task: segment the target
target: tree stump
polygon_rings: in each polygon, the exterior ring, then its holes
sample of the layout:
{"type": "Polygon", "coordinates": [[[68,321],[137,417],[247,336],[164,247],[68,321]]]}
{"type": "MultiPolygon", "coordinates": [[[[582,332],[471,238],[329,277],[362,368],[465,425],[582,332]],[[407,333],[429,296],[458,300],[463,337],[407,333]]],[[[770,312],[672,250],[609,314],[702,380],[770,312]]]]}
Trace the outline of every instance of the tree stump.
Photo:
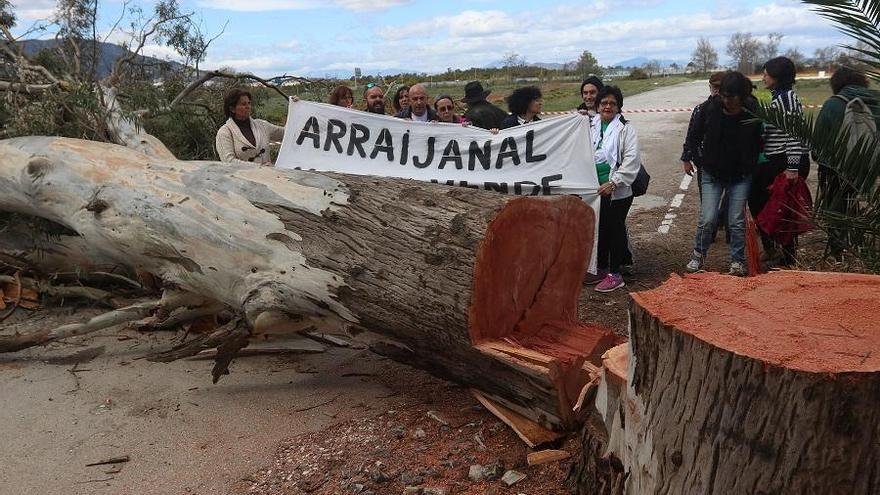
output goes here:
{"type": "Polygon", "coordinates": [[[396,358],[481,390],[489,397],[548,428],[571,428],[579,421],[573,407],[604,350],[618,342],[611,331],[578,324],[576,303],[593,245],[595,213],[577,197],[521,198],[408,180],[262,168],[207,162],[186,162],[149,155],[116,145],[60,138],[29,137],[0,141],[0,210],[49,220],[68,234],[57,241],[76,239],[78,248],[89,250],[88,258],[113,262],[158,276],[167,284],[221,302],[240,314],[254,331],[280,325],[287,331],[313,326],[356,326],[385,337],[384,349],[396,358]]]}
{"type": "MultiPolygon", "coordinates": [[[[599,411],[608,433],[596,428],[608,448],[599,455],[621,460],[628,481],[621,494],[880,494],[880,325],[876,317],[880,302],[880,276],[785,271],[745,279],[716,274],[675,276],[658,288],[633,294],[627,381],[610,379],[611,394],[600,390],[597,404],[606,404],[620,396],[619,419],[605,409],[599,411]]],[[[608,480],[593,466],[596,460],[584,458],[575,473],[579,494],[598,493],[596,479],[608,480]]],[[[587,446],[594,437],[585,429],[587,446]]]]}

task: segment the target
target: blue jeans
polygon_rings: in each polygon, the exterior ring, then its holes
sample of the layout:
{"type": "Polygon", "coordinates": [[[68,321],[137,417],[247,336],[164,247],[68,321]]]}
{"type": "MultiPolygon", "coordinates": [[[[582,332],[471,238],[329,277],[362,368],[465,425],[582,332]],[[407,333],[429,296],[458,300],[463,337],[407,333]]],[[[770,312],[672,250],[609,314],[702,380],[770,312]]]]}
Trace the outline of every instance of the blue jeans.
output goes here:
{"type": "Polygon", "coordinates": [[[745,247],[745,217],[744,210],[749,196],[751,181],[751,176],[747,176],[729,180],[720,179],[703,170],[700,183],[702,190],[701,210],[695,237],[694,251],[705,257],[713,240],[719,218],[719,205],[723,194],[726,190],[729,203],[727,208],[728,226],[730,238],[729,242],[731,261],[746,264],[745,247]]]}

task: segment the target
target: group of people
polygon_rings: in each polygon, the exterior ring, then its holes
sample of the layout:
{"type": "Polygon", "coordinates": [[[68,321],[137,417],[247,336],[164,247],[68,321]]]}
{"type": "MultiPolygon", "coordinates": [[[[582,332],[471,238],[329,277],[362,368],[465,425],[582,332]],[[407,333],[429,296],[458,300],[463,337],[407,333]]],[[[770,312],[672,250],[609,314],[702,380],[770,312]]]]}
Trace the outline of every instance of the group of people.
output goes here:
{"type": "MultiPolygon", "coordinates": [[[[693,109],[681,158],[685,174],[697,174],[701,204],[692,253],[685,267],[690,273],[702,270],[721,221],[725,226],[730,252],[729,275],[744,276],[747,272],[745,244],[745,205],[756,218],[768,202],[770,185],[781,175],[791,182],[808,177],[810,165],[809,151],[799,140],[770,125],[763,125],[752,117],[757,105],[752,82],[741,72],[729,71],[711,75],[709,98],[693,109]]],[[[633,259],[625,221],[633,202],[632,186],[641,168],[638,133],[622,114],[624,98],[619,87],[607,85],[593,75],[581,83],[579,112],[590,119],[591,137],[601,200],[597,248],[597,272],[586,280],[600,292],[610,292],[625,286],[624,276],[632,269],[633,259]]],[[[544,100],[538,86],[516,88],[507,98],[508,113],[488,101],[489,92],[477,80],[466,84],[464,97],[460,101],[468,106],[463,116],[455,113],[455,100],[446,93],[431,99],[424,85],[401,86],[394,92],[391,103],[394,117],[421,122],[458,123],[495,131],[540,120],[544,100]]],[[[268,143],[282,139],[284,128],[251,117],[251,95],[245,90],[232,90],[223,103],[228,120],[217,133],[217,150],[221,160],[269,164],[268,143]]],[[[770,106],[794,115],[803,111],[795,90],[795,64],[787,57],[777,57],[764,64],[763,85],[773,93],[770,106]]],[[[868,85],[864,77],[849,69],[840,69],[831,79],[835,94],[857,94],[868,85]]],[[[371,82],[363,90],[366,112],[387,115],[384,89],[371,82]]],[[[785,265],[793,261],[796,238],[778,246],[769,234],[761,233],[766,257],[779,252],[785,265]]],[[[352,88],[340,84],[328,97],[331,104],[352,108],[354,100],[352,88]]],[[[841,116],[828,116],[824,107],[818,123],[839,122],[841,116]]],[[[842,102],[826,106],[840,114],[842,102]]],[[[826,187],[843,187],[828,178],[826,187]]]]}
{"type": "MultiPolygon", "coordinates": [[[[746,206],[753,217],[758,218],[767,207],[773,186],[780,183],[792,186],[806,179],[810,170],[810,150],[797,138],[769,124],[762,124],[753,117],[758,103],[753,94],[753,83],[741,72],[729,71],[713,74],[710,80],[710,97],[693,110],[681,159],[685,173],[692,175],[696,167],[700,191],[701,206],[692,253],[685,267],[690,272],[702,271],[710,246],[714,241],[720,221],[726,226],[730,253],[729,275],[747,275],[746,242],[746,206]]],[[[841,67],[832,76],[831,85],[834,96],[825,103],[817,119],[817,130],[837,136],[843,120],[843,110],[850,98],[859,97],[876,107],[876,100],[868,89],[866,77],[854,69],[841,67]]],[[[802,114],[803,107],[794,89],[796,78],[795,64],[788,57],[777,57],[765,62],[762,81],[772,96],[769,107],[790,115],[802,114]]],[[[781,266],[794,264],[797,241],[796,229],[776,234],[761,228],[759,221],[758,229],[763,249],[762,261],[781,266]]],[[[830,190],[843,187],[826,166],[819,164],[820,186],[830,190]]],[[[876,128],[880,128],[880,114],[876,114],[876,128]]],[[[830,241],[834,249],[834,232],[830,241]]]]}

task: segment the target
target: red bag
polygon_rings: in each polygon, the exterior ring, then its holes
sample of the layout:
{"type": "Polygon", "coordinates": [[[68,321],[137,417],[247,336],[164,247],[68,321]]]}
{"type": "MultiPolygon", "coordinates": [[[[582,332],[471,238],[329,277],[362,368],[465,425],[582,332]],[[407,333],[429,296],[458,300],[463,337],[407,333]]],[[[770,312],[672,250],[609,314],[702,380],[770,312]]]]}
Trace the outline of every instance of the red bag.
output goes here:
{"type": "Polygon", "coordinates": [[[782,245],[790,245],[796,235],[811,230],[812,224],[810,219],[813,205],[811,194],[802,176],[795,181],[789,181],[784,173],[778,175],[769,189],[770,197],[767,203],[758,216],[756,221],[761,230],[782,245]]]}

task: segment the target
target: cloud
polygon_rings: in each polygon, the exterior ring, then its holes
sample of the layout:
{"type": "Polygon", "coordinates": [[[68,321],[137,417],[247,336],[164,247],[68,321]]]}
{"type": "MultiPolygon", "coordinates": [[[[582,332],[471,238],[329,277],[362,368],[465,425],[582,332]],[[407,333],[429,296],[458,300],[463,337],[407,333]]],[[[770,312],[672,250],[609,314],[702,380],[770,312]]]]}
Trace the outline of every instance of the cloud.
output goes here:
{"type": "Polygon", "coordinates": [[[411,0],[335,0],[331,2],[312,0],[199,0],[197,3],[200,7],[219,10],[252,12],[298,10],[307,10],[337,6],[347,10],[359,12],[379,11],[409,3],[411,0]]]}
{"type": "Polygon", "coordinates": [[[57,5],[55,0],[12,0],[11,2],[15,16],[20,20],[32,21],[50,18],[55,13],[57,5]]]}
{"type": "Polygon", "coordinates": [[[495,18],[470,11],[454,29],[446,29],[447,37],[426,39],[416,31],[383,28],[379,30],[380,37],[387,43],[383,50],[404,48],[418,51],[420,66],[410,69],[421,71],[442,70],[453,64],[459,67],[480,66],[500,58],[502,54],[513,50],[530,61],[559,62],[574,60],[584,50],[590,50],[602,64],[608,65],[636,55],[658,58],[688,59],[699,37],[708,37],[725,60],[726,39],[736,31],[750,32],[760,39],[770,32],[783,32],[782,51],[791,46],[790,41],[800,41],[809,35],[815,45],[800,48],[811,53],[814,47],[837,43],[841,38],[827,22],[801,5],[789,2],[779,2],[739,11],[701,12],[667,17],[632,20],[609,20],[611,9],[601,0],[590,6],[577,8],[572,5],[568,15],[563,15],[567,7],[541,11],[512,14],[518,19],[534,19],[530,24],[516,23],[506,14],[495,18]]]}
{"type": "Polygon", "coordinates": [[[467,10],[453,16],[440,16],[399,26],[386,26],[379,29],[377,33],[381,38],[391,41],[397,40],[435,38],[439,36],[449,36],[459,38],[467,38],[485,36],[517,29],[517,24],[507,13],[495,10],[485,11],[477,11],[467,10]]]}

